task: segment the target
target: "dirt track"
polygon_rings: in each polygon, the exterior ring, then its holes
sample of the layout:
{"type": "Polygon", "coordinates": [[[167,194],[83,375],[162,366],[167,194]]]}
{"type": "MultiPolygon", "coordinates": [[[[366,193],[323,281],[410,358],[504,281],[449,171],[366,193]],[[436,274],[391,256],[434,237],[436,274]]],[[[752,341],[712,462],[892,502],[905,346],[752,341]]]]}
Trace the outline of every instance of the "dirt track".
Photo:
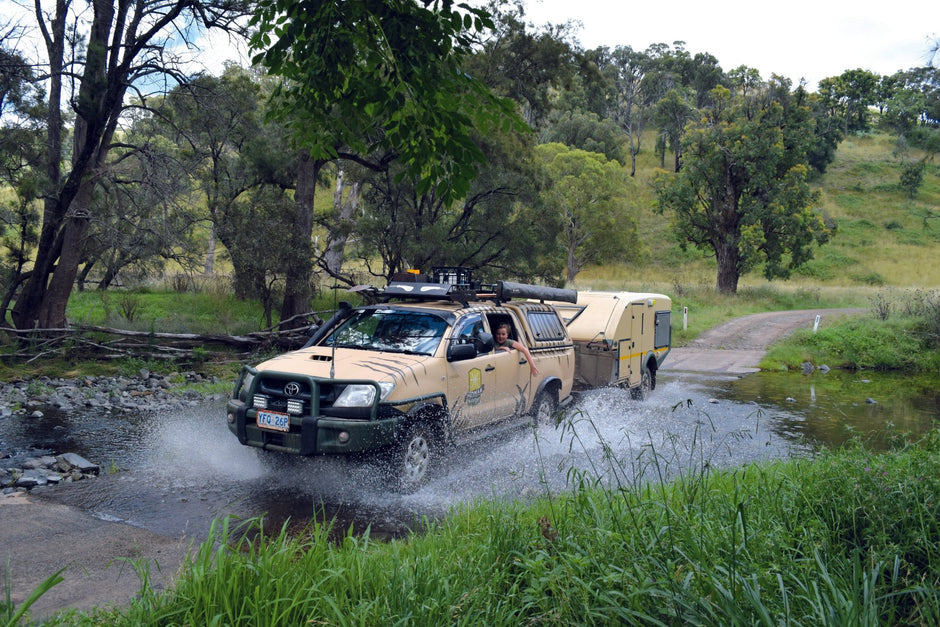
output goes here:
{"type": "MultiPolygon", "coordinates": [[[[9,556],[13,602],[18,607],[40,583],[63,567],[65,580],[51,590],[32,607],[32,618],[41,618],[57,610],[69,608],[88,609],[98,606],[127,604],[139,592],[140,584],[131,562],[136,561],[149,567],[152,587],[159,589],[169,585],[184,559],[191,541],[199,542],[205,538],[169,537],[120,522],[104,521],[81,509],[57,502],[52,491],[45,496],[40,494],[0,496],[0,558],[5,566],[9,556]]],[[[818,314],[823,325],[835,317],[865,311],[823,309],[756,314],[738,318],[706,332],[688,346],[672,349],[664,365],[668,370],[727,373],[753,372],[769,345],[775,340],[800,328],[812,328],[818,314]]],[[[69,486],[61,486],[56,490],[67,490],[69,486]]]]}
{"type": "Polygon", "coordinates": [[[814,309],[754,314],[737,318],[709,330],[685,347],[673,348],[663,366],[665,370],[742,374],[759,371],[758,365],[771,344],[778,339],[786,336],[801,328],[812,329],[818,315],[821,327],[835,318],[862,313],[865,309],[814,309]]]}
{"type": "MultiPolygon", "coordinates": [[[[148,568],[152,586],[158,590],[168,585],[184,560],[189,546],[189,539],[166,537],[125,523],[104,521],[83,510],[56,502],[40,495],[18,493],[0,497],[0,559],[5,567],[9,558],[13,603],[19,607],[41,583],[61,568],[64,579],[39,599],[29,611],[33,619],[45,617],[54,611],[67,608],[88,609],[98,606],[127,604],[142,588],[132,561],[148,568]]],[[[67,490],[69,486],[59,486],[59,490],[67,490]]]]}

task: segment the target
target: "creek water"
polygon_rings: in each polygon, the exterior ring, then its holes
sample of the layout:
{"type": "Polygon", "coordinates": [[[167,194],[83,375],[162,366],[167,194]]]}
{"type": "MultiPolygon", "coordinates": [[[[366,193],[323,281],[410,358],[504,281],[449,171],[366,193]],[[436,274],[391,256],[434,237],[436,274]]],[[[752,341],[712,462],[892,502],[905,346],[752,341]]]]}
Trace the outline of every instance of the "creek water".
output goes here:
{"type": "Polygon", "coordinates": [[[397,537],[458,505],[480,498],[522,498],[569,489],[575,482],[594,481],[618,486],[668,478],[689,468],[734,466],[761,459],[813,454],[820,446],[838,446],[851,437],[861,437],[877,448],[899,433],[921,434],[931,429],[940,413],[940,391],[936,381],[884,375],[833,372],[809,375],[767,373],[722,377],[665,371],[649,401],[633,401],[625,391],[612,389],[588,391],[567,409],[567,417],[560,427],[525,428],[457,449],[441,465],[432,481],[413,495],[395,495],[383,490],[377,467],[332,459],[288,459],[240,446],[225,425],[223,403],[211,401],[179,412],[135,414],[49,413],[42,418],[11,416],[0,418],[0,451],[42,448],[54,452],[76,452],[103,466],[101,478],[44,489],[42,497],[80,507],[105,520],[121,521],[166,534],[203,538],[213,520],[221,516],[251,517],[264,515],[266,526],[277,528],[286,521],[334,520],[337,533],[369,527],[373,537],[397,537]]]}

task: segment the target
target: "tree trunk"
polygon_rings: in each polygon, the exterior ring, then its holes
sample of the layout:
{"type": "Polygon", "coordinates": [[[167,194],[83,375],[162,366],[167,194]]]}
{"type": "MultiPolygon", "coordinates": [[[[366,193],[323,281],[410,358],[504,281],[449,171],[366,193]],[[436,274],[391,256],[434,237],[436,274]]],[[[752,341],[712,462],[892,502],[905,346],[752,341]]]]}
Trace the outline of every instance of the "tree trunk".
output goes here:
{"type": "Polygon", "coordinates": [[[66,218],[59,257],[39,313],[39,325],[43,328],[63,328],[67,327],[66,309],[82,256],[82,248],[89,224],[91,199],[95,184],[93,181],[86,181],[81,186],[78,193],[72,202],[69,214],[66,218]]]}
{"type": "Polygon", "coordinates": [[[207,251],[205,260],[204,273],[207,276],[211,276],[214,271],[214,261],[216,250],[216,236],[215,223],[210,221],[210,226],[207,251]]]}
{"type": "Polygon", "coordinates": [[[345,187],[343,170],[339,169],[334,195],[334,209],[336,213],[336,220],[328,232],[327,243],[323,258],[323,264],[331,276],[339,277],[342,269],[342,262],[346,244],[348,240],[348,227],[359,206],[359,197],[360,185],[357,181],[350,186],[346,202],[343,202],[342,194],[345,187]]]}
{"type": "Polygon", "coordinates": [[[45,194],[42,225],[32,272],[16,300],[11,316],[16,327],[22,329],[34,328],[37,324],[39,308],[45,296],[47,281],[58,255],[55,244],[63,214],[58,195],[60,191],[62,154],[62,129],[61,98],[65,35],[69,3],[65,0],[57,0],[55,15],[44,38],[49,64],[49,91],[46,121],[46,157],[45,171],[48,187],[45,194]]]}
{"type": "Polygon", "coordinates": [[[716,258],[718,267],[717,272],[717,292],[724,294],[736,294],[740,274],[739,265],[739,258],[740,254],[736,244],[728,241],[723,241],[715,247],[716,258]]]}
{"type": "MultiPolygon", "coordinates": [[[[314,198],[318,175],[324,162],[312,159],[308,152],[301,151],[299,160],[293,225],[288,243],[290,254],[290,262],[286,271],[284,297],[280,314],[281,321],[310,310],[312,266],[312,235],[314,198]]],[[[296,319],[286,328],[298,328],[308,325],[303,319],[296,319]]]]}

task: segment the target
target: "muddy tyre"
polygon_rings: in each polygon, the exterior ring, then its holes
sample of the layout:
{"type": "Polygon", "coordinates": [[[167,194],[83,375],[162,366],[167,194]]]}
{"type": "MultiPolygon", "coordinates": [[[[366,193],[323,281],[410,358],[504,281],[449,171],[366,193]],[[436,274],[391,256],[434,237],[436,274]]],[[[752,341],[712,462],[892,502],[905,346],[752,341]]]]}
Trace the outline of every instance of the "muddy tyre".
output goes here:
{"type": "Polygon", "coordinates": [[[546,425],[555,426],[557,422],[556,409],[557,411],[557,401],[554,393],[548,390],[542,390],[539,394],[534,402],[530,413],[533,418],[533,422],[536,427],[546,425]]]}
{"type": "Polygon", "coordinates": [[[437,440],[431,427],[423,423],[417,423],[406,429],[387,457],[387,475],[389,487],[398,493],[407,494],[414,492],[427,482],[433,471],[434,461],[437,454],[437,440]]]}
{"type": "Polygon", "coordinates": [[[644,369],[642,373],[640,385],[630,389],[631,397],[635,400],[644,401],[648,399],[654,386],[654,378],[655,374],[649,369],[644,369]]]}

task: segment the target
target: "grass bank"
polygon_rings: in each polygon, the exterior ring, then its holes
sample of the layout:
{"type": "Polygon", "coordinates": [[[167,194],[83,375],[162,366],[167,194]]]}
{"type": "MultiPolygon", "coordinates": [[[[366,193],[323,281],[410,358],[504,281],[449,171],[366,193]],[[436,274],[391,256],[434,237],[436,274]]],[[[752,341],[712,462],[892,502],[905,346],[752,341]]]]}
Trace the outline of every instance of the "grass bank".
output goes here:
{"type": "Polygon", "coordinates": [[[868,314],[838,321],[814,333],[810,330],[802,330],[772,346],[760,366],[766,370],[799,369],[802,363],[809,362],[815,365],[825,364],[831,367],[940,375],[940,292],[928,290],[888,290],[879,292],[870,298],[868,314]]]}
{"type": "MultiPolygon", "coordinates": [[[[385,543],[349,533],[340,543],[330,542],[328,526],[316,525],[297,536],[286,532],[264,535],[258,521],[217,523],[212,536],[186,565],[174,589],[157,594],[144,583],[141,598],[125,609],[63,614],[55,619],[61,625],[268,625],[323,624],[337,625],[706,624],[821,625],[939,624],[940,612],[940,476],[934,471],[940,461],[940,433],[935,431],[913,444],[898,438],[893,451],[876,454],[857,444],[808,459],[765,462],[727,471],[701,466],[667,483],[624,480],[615,489],[601,489],[592,477],[572,474],[572,491],[527,503],[481,502],[460,507],[421,535],[385,543]]],[[[607,458],[613,476],[625,477],[614,458],[607,458]]]]}

